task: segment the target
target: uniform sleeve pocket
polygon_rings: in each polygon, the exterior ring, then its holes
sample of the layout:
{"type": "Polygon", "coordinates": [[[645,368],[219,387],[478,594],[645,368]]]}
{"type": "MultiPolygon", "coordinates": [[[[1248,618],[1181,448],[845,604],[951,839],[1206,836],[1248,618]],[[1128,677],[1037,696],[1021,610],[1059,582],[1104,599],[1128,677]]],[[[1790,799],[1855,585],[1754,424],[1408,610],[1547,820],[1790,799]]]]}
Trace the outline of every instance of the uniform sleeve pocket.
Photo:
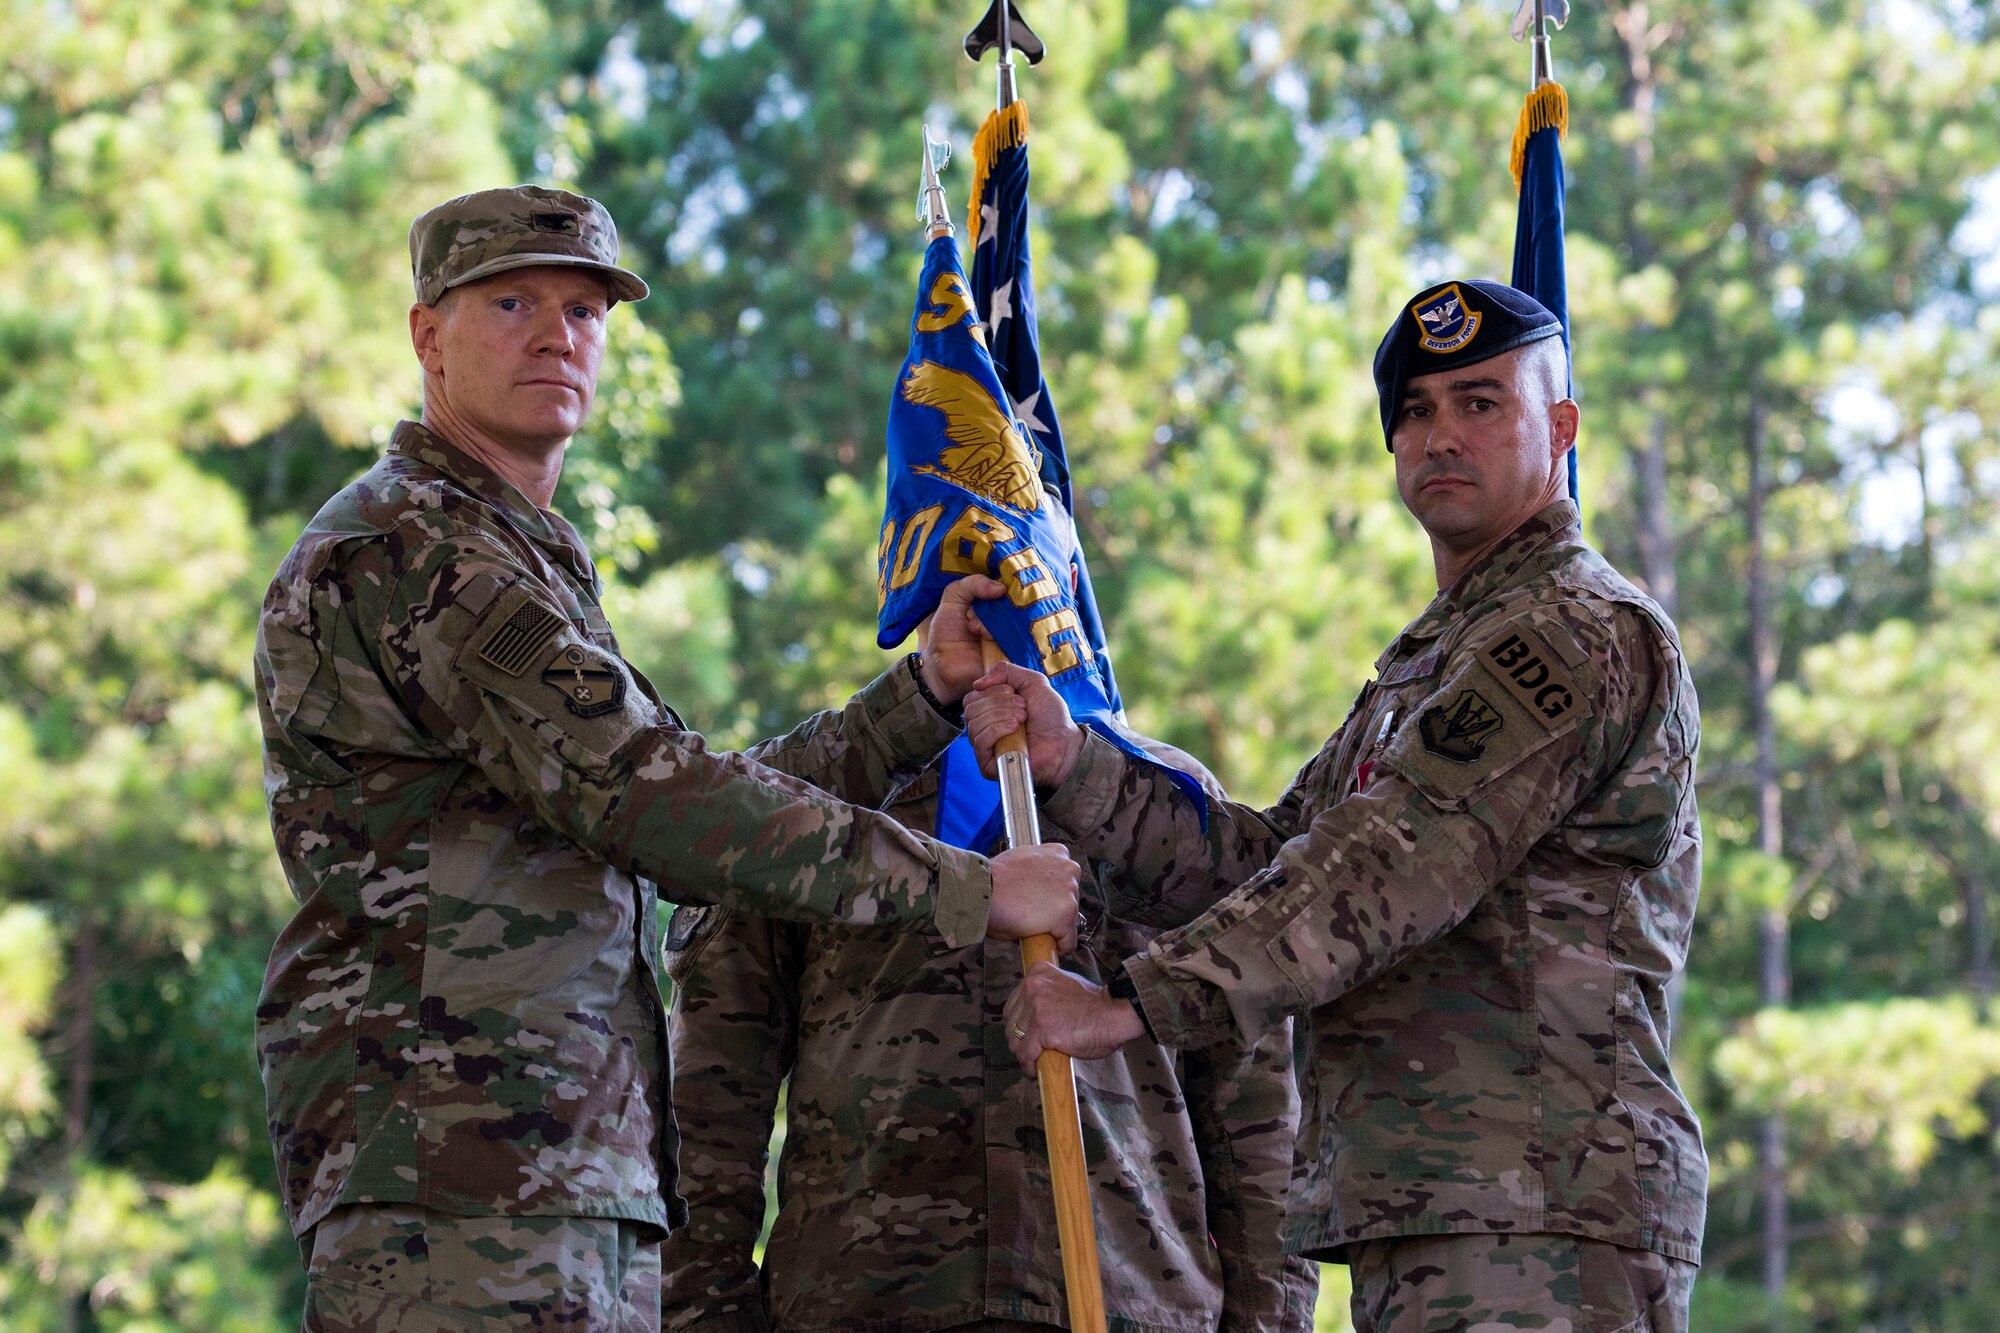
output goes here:
{"type": "Polygon", "coordinates": [[[453,657],[452,668],[487,695],[497,697],[530,722],[535,737],[569,763],[592,770],[605,768],[622,747],[656,720],[649,700],[618,655],[588,640],[525,582],[516,582],[492,602],[480,616],[453,657]]]}
{"type": "Polygon", "coordinates": [[[1591,710],[1587,688],[1531,628],[1517,622],[1503,627],[1460,653],[1440,684],[1412,709],[1379,761],[1407,777],[1423,795],[1441,809],[1460,811],[1493,783],[1576,732],[1591,710]]]}

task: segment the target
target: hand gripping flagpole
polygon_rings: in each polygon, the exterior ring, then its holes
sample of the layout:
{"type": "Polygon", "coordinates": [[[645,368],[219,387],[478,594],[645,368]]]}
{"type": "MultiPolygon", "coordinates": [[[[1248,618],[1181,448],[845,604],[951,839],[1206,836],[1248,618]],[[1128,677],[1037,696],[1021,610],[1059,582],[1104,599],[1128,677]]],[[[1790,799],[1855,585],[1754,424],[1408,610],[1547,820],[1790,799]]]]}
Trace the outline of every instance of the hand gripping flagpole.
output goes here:
{"type": "MultiPolygon", "coordinates": [[[[1098,1249],[1071,1057],[1060,1051],[1045,1049],[1038,1057],[1036,1067],[1054,1196],[1058,1236],[1071,1333],[1107,1333],[1098,1249]]],[[[1041,840],[1025,731],[1017,729],[996,745],[1005,835],[1009,849],[1040,844],[1041,840]]],[[[925,126],[922,189],[918,213],[930,239],[953,236],[954,231],[937,168],[949,158],[949,148],[932,140],[925,126]]],[[[1045,933],[1020,940],[1023,974],[1041,962],[1057,962],[1055,938],[1045,933]]],[[[982,644],[987,669],[1007,660],[999,645],[989,638],[982,644]]]]}

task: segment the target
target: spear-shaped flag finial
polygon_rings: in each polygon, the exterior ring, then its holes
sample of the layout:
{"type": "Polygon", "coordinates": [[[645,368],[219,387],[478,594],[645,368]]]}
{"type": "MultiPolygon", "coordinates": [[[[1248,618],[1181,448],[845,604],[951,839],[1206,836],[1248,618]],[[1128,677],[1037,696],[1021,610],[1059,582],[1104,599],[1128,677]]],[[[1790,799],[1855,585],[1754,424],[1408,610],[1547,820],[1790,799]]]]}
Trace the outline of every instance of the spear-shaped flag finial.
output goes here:
{"type": "Polygon", "coordinates": [[[1560,31],[1565,25],[1570,13],[1568,0],[1522,0],[1510,25],[1510,34],[1516,42],[1531,41],[1533,46],[1531,77],[1531,89],[1553,80],[1548,24],[1560,31]]]}
{"type": "Polygon", "coordinates": [[[1031,66],[1038,65],[1045,55],[1045,45],[1027,23],[1011,0],[993,0],[984,16],[965,38],[964,48],[969,59],[978,64],[988,50],[998,50],[998,107],[1003,109],[1017,100],[1014,82],[1013,53],[1018,51],[1031,66]]]}

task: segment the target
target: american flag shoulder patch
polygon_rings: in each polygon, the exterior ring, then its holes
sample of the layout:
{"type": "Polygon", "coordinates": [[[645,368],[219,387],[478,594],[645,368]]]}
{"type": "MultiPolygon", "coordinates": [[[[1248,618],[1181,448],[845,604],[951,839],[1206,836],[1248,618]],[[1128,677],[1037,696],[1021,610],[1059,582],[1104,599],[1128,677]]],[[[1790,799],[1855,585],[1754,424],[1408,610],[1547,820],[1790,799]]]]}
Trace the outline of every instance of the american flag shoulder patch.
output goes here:
{"type": "Polygon", "coordinates": [[[535,660],[539,650],[568,623],[560,616],[523,593],[518,593],[520,604],[476,645],[475,652],[478,657],[496,669],[510,676],[521,676],[535,660]]]}

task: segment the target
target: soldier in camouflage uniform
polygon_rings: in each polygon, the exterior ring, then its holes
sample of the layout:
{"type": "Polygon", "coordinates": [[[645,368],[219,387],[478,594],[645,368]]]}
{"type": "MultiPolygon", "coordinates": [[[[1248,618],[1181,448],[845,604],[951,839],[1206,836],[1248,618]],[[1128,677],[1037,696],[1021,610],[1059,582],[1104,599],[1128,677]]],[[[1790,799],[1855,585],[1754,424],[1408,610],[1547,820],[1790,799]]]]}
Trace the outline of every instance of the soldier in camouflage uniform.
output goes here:
{"type": "Polygon", "coordinates": [[[1382,342],[1375,371],[1400,494],[1432,539],[1440,594],[1385,652],[1346,721],[1270,810],[1215,804],[1207,834],[1172,786],[1069,725],[1057,697],[1027,674],[999,668],[968,709],[978,744],[1027,720],[1047,810],[1133,894],[1114,907],[1168,928],[1101,988],[1053,967],[1036,968],[1009,1003],[1016,1057],[1028,1064],[1045,1045],[1093,1058],[1145,1033],[1184,1050],[1263,1029],[1286,1013],[1310,1013],[1316,1055],[1291,1199],[1290,1249],[1351,1264],[1360,1330],[1685,1330],[1704,1217],[1707,1169],[1698,1124],[1668,1066],[1666,985],[1684,965],[1698,887],[1700,845],[1695,803],[1696,698],[1668,618],[1586,544],[1562,483],[1578,420],[1556,318],[1521,292],[1464,280],[1419,293],[1382,342]]]}
{"type": "MultiPolygon", "coordinates": [[[[956,949],[895,932],[842,930],[751,918],[716,908],[680,908],[668,932],[674,1108],[687,1161],[690,1222],[666,1243],[664,1284],[674,1333],[799,1333],[864,1328],[876,1333],[1061,1326],[1066,1309],[1037,1084],[1009,1056],[1002,1008],[1022,974],[1018,947],[983,943],[956,949]],[[760,1269],[753,1257],[766,1213],[764,1170],[780,1084],[790,1076],[776,1214],[760,1269]]],[[[1283,1255],[1284,1201],[1298,1119],[1290,1025],[1282,1022],[1249,1046],[1229,1039],[1183,1056],[1142,1041],[1075,1070],[1109,1323],[1122,1333],[1296,1333],[1311,1326],[1318,1266],[1283,1255]]],[[[1107,915],[1104,889],[1086,881],[1081,945],[1069,964],[1094,980],[1144,944],[1154,932],[1107,915]]],[[[940,767],[934,764],[884,808],[905,827],[934,828],[940,767]]],[[[1201,776],[1218,800],[1223,793],[1193,759],[1135,736],[1161,760],[1201,776]]]]}
{"type": "Polygon", "coordinates": [[[917,932],[948,946],[1048,929],[1074,937],[1076,869],[1059,848],[981,859],[835,797],[875,806],[958,734],[948,713],[979,670],[967,581],[949,592],[922,654],[892,668],[848,703],[742,755],[710,753],[617,650],[593,565],[575,529],[548,510],[565,447],[591,403],[610,306],[647,294],[641,280],[616,266],[616,233],[599,204],[564,192],[523,187],[464,196],[414,223],[412,341],[425,375],[425,422],[398,425],[385,458],[321,509],[281,566],[264,603],[255,665],[273,830],[299,909],[274,946],[256,1023],[269,1117],[288,1213],[308,1265],[307,1328],[658,1328],[660,1237],[682,1220],[657,969],[657,897],[917,932]]]}

